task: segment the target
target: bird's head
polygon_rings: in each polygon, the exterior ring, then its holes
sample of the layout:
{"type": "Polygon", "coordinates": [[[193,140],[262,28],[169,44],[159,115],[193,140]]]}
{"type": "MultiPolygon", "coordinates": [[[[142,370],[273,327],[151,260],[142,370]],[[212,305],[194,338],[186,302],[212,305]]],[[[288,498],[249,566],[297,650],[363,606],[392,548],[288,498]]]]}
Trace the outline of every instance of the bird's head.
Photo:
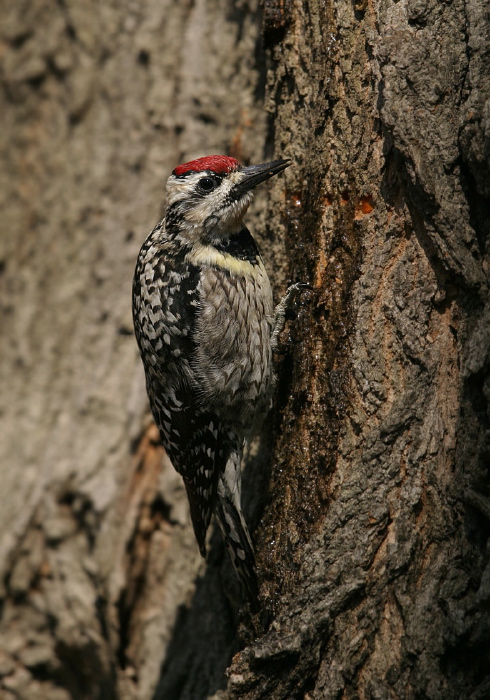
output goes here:
{"type": "Polygon", "coordinates": [[[282,159],[262,164],[244,167],[235,159],[227,156],[215,155],[196,159],[175,168],[167,183],[167,223],[175,222],[190,241],[200,241],[211,245],[239,231],[242,225],[242,220],[253,198],[253,191],[257,185],[283,170],[291,164],[290,160],[282,159]]]}

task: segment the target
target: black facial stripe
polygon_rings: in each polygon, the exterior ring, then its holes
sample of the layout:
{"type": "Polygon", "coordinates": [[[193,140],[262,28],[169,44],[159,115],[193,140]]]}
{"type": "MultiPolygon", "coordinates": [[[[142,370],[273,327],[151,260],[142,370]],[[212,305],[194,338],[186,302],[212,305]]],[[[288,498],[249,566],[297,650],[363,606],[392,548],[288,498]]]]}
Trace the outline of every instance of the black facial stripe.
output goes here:
{"type": "Polygon", "coordinates": [[[186,172],[178,175],[173,174],[173,177],[179,180],[184,179],[191,175],[199,174],[203,178],[208,177],[222,181],[224,174],[216,173],[210,170],[199,171],[190,170],[186,172]]]}

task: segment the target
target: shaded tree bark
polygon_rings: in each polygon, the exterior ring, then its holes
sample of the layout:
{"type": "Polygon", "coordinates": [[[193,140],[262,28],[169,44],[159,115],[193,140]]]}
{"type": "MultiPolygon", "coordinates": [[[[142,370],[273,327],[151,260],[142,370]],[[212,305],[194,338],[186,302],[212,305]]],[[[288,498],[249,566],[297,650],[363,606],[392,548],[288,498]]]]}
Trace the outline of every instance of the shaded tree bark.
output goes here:
{"type": "Polygon", "coordinates": [[[483,698],[489,696],[489,399],[490,308],[487,289],[490,180],[490,101],[489,16],[484,1],[305,2],[208,0],[87,5],[34,1],[2,10],[2,212],[2,429],[0,690],[2,698],[381,698],[483,698]],[[132,271],[140,244],[161,213],[162,184],[174,164],[210,152],[227,152],[247,162],[290,156],[295,165],[259,196],[250,218],[278,294],[290,280],[312,284],[284,336],[285,353],[278,361],[278,391],[269,429],[251,449],[245,473],[245,507],[254,532],[262,584],[263,614],[253,618],[236,607],[234,579],[218,536],[213,535],[207,567],[198,557],[181,482],[163,453],[147,410],[143,374],[132,332],[129,301],[132,271]]]}

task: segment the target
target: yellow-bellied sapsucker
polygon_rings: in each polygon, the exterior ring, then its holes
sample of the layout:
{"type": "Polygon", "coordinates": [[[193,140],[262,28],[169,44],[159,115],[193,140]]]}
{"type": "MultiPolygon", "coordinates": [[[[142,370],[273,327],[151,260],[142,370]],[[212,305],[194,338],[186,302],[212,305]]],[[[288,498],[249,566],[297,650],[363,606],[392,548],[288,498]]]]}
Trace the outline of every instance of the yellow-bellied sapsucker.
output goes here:
{"type": "Polygon", "coordinates": [[[283,159],[246,168],[229,156],[209,156],[178,166],[167,181],[167,206],[164,219],[155,227],[143,245],[138,258],[133,285],[133,312],[135,331],[145,370],[150,405],[165,448],[174,466],[183,477],[190,505],[191,518],[201,554],[206,555],[205,538],[212,514],[216,515],[234,566],[254,607],[257,599],[257,582],[253,547],[240,507],[241,475],[240,466],[244,442],[260,424],[270,408],[274,384],[272,355],[285,322],[285,313],[293,294],[302,285],[293,285],[274,311],[270,283],[256,244],[242,221],[257,185],[288,167],[291,162],[283,159]]]}

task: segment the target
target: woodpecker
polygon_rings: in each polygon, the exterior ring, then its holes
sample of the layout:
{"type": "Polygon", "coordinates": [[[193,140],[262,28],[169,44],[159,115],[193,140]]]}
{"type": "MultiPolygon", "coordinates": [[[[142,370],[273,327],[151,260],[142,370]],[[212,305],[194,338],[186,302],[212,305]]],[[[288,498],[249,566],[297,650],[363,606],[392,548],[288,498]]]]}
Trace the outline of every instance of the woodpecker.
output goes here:
{"type": "Polygon", "coordinates": [[[232,157],[216,155],[196,159],[175,168],[166,184],[167,203],[165,216],[154,228],[140,250],[133,283],[133,316],[136,337],[144,366],[150,406],[164,446],[174,466],[183,478],[189,500],[192,523],[201,554],[206,557],[205,539],[211,517],[215,514],[235,569],[253,607],[257,609],[258,590],[254,550],[240,506],[242,453],[245,441],[257,430],[271,406],[275,378],[271,359],[285,324],[286,313],[296,291],[303,285],[292,285],[274,310],[271,286],[255,240],[242,222],[256,186],[289,166],[292,162],[286,159],[245,167],[232,157]]]}

